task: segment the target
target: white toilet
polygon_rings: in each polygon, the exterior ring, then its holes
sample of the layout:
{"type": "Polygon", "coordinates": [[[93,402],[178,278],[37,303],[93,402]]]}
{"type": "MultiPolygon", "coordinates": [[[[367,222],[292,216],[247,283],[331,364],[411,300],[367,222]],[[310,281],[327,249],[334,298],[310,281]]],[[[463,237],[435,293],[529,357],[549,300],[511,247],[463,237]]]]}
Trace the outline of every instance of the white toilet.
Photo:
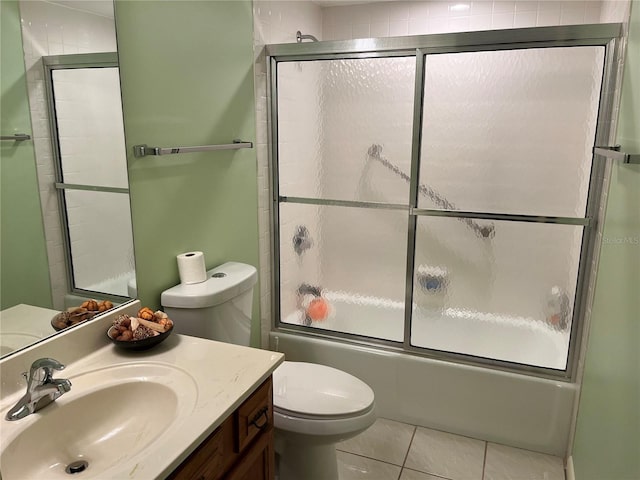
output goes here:
{"type": "MultiPolygon", "coordinates": [[[[348,373],[324,365],[286,361],[273,373],[275,442],[279,480],[334,480],[338,479],[335,443],[352,437],[368,428],[375,420],[374,393],[368,385],[348,373]]],[[[174,330],[178,333],[248,346],[250,341],[253,288],[257,280],[257,270],[252,266],[234,262],[229,262],[207,272],[207,281],[198,284],[178,285],[163,292],[160,300],[167,315],[174,320],[174,330]]]]}

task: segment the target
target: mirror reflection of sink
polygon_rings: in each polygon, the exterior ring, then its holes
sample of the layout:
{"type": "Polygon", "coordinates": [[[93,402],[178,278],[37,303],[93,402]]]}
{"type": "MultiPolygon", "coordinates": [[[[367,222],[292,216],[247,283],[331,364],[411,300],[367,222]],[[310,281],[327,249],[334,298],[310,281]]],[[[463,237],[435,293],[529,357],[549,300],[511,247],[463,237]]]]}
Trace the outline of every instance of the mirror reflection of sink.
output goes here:
{"type": "Polygon", "coordinates": [[[35,334],[18,332],[3,332],[0,336],[0,356],[4,355],[18,349],[30,344],[42,338],[43,337],[35,334]]]}
{"type": "Polygon", "coordinates": [[[17,421],[9,422],[2,419],[4,429],[15,429],[4,440],[0,460],[3,478],[69,478],[68,474],[77,471],[78,478],[108,477],[111,469],[120,471],[130,463],[132,470],[136,468],[136,458],[156,442],[167,438],[192,412],[197,399],[197,386],[192,377],[185,371],[165,364],[141,362],[108,367],[75,375],[56,375],[72,380],[72,389],[53,403],[36,413],[17,421]]]}

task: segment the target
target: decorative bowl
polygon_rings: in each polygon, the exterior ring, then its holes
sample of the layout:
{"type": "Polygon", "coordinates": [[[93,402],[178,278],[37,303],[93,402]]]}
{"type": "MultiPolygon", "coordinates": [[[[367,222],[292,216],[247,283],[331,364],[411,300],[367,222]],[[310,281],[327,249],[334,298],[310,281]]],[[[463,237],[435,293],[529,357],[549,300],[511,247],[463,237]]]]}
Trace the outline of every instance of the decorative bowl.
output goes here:
{"type": "Polygon", "coordinates": [[[112,337],[114,326],[111,326],[106,333],[108,337],[117,347],[125,349],[137,351],[150,349],[163,341],[170,335],[173,330],[173,327],[167,331],[154,336],[139,340],[123,341],[119,341],[112,337]]]}
{"type": "Polygon", "coordinates": [[[73,314],[66,312],[61,312],[55,315],[51,320],[51,324],[52,328],[56,331],[60,331],[70,327],[86,321],[92,318],[97,314],[103,312],[93,311],[89,311],[81,313],[73,314]]]}

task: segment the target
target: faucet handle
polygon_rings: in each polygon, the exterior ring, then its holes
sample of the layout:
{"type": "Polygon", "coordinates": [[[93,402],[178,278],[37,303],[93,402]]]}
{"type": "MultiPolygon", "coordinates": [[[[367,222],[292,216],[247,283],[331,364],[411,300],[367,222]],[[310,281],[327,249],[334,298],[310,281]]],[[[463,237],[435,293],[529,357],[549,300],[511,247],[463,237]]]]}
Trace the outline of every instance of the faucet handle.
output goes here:
{"type": "Polygon", "coordinates": [[[41,358],[34,361],[31,366],[30,370],[29,383],[33,381],[44,382],[48,381],[53,376],[53,370],[61,370],[65,368],[63,364],[52,358],[41,358]],[[41,371],[43,375],[39,375],[41,371]]]}

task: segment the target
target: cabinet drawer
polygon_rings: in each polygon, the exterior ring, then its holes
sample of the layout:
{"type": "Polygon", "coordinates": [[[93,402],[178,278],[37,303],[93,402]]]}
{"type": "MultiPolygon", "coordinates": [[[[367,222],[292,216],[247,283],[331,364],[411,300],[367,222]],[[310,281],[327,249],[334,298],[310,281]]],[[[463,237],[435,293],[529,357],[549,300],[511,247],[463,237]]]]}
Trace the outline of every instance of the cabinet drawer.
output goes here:
{"type": "Polygon", "coordinates": [[[239,407],[235,414],[236,430],[237,434],[236,438],[235,449],[237,453],[241,452],[253,439],[257,435],[263,431],[267,431],[273,424],[272,387],[272,382],[270,377],[239,407]]]}

